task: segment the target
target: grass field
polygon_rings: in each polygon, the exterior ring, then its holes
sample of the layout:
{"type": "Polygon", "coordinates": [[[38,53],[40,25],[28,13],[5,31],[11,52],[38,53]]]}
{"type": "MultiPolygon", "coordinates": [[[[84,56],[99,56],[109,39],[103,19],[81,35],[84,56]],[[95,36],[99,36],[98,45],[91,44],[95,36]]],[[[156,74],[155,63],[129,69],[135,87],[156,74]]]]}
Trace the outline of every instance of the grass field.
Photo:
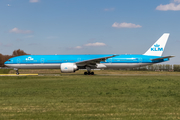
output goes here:
{"type": "Polygon", "coordinates": [[[0,69],[0,74],[7,74],[11,71],[13,70],[9,69],[0,69]]]}
{"type": "MultiPolygon", "coordinates": [[[[160,72],[152,71],[134,71],[118,70],[95,70],[95,72],[94,70],[95,74],[100,75],[180,75],[180,72],[174,72],[158,71],[160,72]]],[[[85,71],[86,70],[81,70],[77,71],[74,73],[61,73],[60,69],[19,69],[19,73],[22,74],[54,74],[69,75],[83,75],[85,71]]],[[[8,73],[10,74],[14,74],[17,72],[14,70],[9,70],[8,73]]],[[[0,70],[0,75],[1,73],[1,68],[0,70]]]]}
{"type": "Polygon", "coordinates": [[[161,76],[100,76],[96,75],[94,76],[72,75],[66,75],[64,76],[36,76],[32,77],[28,76],[22,77],[0,77],[0,120],[13,119],[43,119],[41,120],[50,119],[67,119],[78,120],[86,119],[121,120],[173,120],[180,119],[180,76],[167,76],[169,75],[161,76]]]}

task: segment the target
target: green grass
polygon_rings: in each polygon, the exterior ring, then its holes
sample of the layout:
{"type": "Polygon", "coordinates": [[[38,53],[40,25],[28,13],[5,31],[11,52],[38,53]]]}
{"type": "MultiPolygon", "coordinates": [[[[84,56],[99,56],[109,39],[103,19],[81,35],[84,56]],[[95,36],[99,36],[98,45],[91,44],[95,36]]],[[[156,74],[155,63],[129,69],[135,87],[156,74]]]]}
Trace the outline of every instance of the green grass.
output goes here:
{"type": "Polygon", "coordinates": [[[13,69],[0,69],[0,74],[7,74],[13,69]]]}
{"type": "Polygon", "coordinates": [[[41,119],[43,120],[48,119],[55,119],[80,120],[84,119],[93,120],[95,119],[106,120],[165,120],[180,119],[180,81],[179,76],[94,76],[73,75],[65,76],[54,77],[50,76],[42,77],[38,76],[34,77],[0,77],[0,120],[13,119],[41,119]]]}
{"type": "MultiPolygon", "coordinates": [[[[136,71],[120,70],[94,70],[95,74],[108,75],[123,75],[121,74],[126,75],[180,75],[180,72],[174,72],[162,71],[156,72],[158,71],[136,71]]],[[[86,70],[79,70],[74,73],[61,73],[60,69],[19,69],[19,73],[22,74],[55,74],[70,75],[83,75],[86,70]]],[[[16,74],[16,71],[15,70],[11,70],[10,69],[9,74],[16,74]]]]}

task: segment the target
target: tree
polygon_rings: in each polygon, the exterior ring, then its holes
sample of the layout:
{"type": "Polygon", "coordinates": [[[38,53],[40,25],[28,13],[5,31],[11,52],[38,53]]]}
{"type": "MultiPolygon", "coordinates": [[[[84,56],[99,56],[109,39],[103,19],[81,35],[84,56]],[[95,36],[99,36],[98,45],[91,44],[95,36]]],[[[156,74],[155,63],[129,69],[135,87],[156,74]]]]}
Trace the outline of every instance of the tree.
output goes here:
{"type": "Polygon", "coordinates": [[[0,67],[4,65],[2,64],[4,64],[2,58],[3,60],[3,56],[4,55],[0,54],[0,67]]]}
{"type": "Polygon", "coordinates": [[[14,50],[12,54],[12,56],[17,56],[26,55],[30,55],[26,53],[22,50],[18,49],[19,50],[14,50]]]}
{"type": "Polygon", "coordinates": [[[30,55],[26,53],[22,50],[18,49],[19,50],[14,50],[12,54],[13,55],[2,55],[0,52],[0,67],[5,67],[4,62],[13,57],[17,56],[26,55],[30,55]]]}

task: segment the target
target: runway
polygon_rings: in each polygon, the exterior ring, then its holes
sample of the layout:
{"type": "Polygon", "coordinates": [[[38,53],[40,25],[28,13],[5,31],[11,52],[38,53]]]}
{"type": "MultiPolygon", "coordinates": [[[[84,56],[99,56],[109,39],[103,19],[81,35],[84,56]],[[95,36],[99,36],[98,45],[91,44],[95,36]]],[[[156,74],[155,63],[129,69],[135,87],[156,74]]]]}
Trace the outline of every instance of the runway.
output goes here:
{"type": "Polygon", "coordinates": [[[0,76],[38,76],[38,74],[18,74],[20,75],[12,74],[0,74],[0,76]]]}

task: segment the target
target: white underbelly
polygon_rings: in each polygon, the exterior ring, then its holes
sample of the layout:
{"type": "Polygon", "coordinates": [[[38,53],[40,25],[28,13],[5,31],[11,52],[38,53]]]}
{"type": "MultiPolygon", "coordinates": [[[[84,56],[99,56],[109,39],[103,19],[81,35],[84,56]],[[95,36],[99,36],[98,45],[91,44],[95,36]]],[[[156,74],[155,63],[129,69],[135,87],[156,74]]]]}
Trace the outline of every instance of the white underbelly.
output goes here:
{"type": "Polygon", "coordinates": [[[113,69],[114,67],[114,69],[123,68],[132,68],[144,66],[150,65],[153,63],[102,63],[106,66],[107,70],[109,67],[109,69],[113,69]]]}
{"type": "Polygon", "coordinates": [[[60,64],[6,64],[6,66],[14,68],[23,69],[60,69],[60,64]]]}

